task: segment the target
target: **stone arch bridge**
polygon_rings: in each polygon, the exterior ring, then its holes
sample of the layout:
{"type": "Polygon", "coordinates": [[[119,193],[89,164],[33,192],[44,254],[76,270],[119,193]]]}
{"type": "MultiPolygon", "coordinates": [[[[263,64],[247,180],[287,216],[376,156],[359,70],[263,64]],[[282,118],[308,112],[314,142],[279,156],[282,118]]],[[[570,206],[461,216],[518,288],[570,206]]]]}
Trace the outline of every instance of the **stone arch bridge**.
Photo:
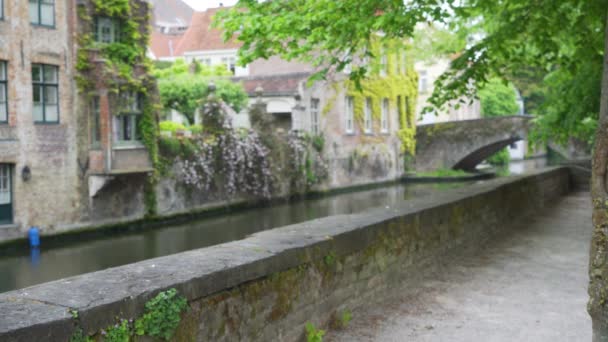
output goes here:
{"type": "Polygon", "coordinates": [[[420,171],[429,171],[444,168],[449,168],[473,171],[478,164],[503,148],[512,144],[517,141],[526,139],[532,116],[518,115],[449,122],[417,126],[416,169],[420,171]]]}

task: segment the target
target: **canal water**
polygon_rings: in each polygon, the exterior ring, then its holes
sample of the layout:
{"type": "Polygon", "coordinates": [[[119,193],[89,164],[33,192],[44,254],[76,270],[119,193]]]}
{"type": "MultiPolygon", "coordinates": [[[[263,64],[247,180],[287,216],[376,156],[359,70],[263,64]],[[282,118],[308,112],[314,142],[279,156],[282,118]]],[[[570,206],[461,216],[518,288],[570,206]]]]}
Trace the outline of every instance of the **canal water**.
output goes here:
{"type": "Polygon", "coordinates": [[[179,225],[173,225],[129,235],[116,235],[108,238],[73,243],[60,247],[45,249],[43,238],[41,251],[32,251],[29,255],[11,255],[0,257],[0,293],[58,279],[136,262],[143,260],[241,239],[256,232],[327,216],[360,212],[370,208],[382,206],[392,206],[404,200],[437,194],[447,189],[465,186],[468,183],[445,183],[443,184],[399,184],[367,190],[340,194],[254,209],[237,211],[220,216],[212,217],[179,225]]]}

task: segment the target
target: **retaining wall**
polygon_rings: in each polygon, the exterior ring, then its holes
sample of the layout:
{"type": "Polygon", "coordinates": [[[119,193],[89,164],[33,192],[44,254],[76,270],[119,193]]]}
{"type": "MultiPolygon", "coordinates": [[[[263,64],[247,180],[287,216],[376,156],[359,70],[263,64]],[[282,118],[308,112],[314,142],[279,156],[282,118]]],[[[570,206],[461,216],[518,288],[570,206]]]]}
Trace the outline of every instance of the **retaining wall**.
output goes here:
{"type": "Polygon", "coordinates": [[[456,250],[474,248],[518,217],[532,214],[569,190],[570,178],[567,168],[556,168],[520,177],[494,180],[430,197],[405,202],[399,207],[379,208],[362,213],[329,217],[258,233],[246,239],[56,281],[0,295],[0,341],[68,341],[77,325],[68,310],[79,310],[79,324],[86,333],[93,334],[116,322],[116,317],[131,318],[141,316],[145,302],[162,290],[174,288],[189,299],[190,309],[183,317],[175,341],[293,341],[303,338],[306,321],[322,326],[335,315],[362,305],[368,305],[406,287],[416,285],[417,268],[432,266],[434,260],[456,250]]]}

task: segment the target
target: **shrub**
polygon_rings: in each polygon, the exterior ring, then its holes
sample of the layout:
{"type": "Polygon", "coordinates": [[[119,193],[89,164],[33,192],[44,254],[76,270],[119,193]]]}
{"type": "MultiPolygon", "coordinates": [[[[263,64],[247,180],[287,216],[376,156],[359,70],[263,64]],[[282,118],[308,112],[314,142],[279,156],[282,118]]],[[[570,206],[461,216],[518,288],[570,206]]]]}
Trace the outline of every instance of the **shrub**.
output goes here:
{"type": "Polygon", "coordinates": [[[174,133],[178,130],[186,130],[186,127],[182,124],[176,122],[170,121],[161,121],[159,125],[160,130],[163,131],[174,133]]]}

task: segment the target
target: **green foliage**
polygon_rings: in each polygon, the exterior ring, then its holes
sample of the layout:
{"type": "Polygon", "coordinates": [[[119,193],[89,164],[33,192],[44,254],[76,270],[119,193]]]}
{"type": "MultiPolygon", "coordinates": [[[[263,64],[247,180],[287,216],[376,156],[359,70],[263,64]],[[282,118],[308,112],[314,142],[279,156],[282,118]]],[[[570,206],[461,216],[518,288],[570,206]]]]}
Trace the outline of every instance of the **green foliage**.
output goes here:
{"type": "Polygon", "coordinates": [[[92,339],[88,336],[84,334],[83,330],[80,328],[76,328],[74,332],[69,341],[72,342],[93,342],[93,339],[92,339]]]}
{"type": "Polygon", "coordinates": [[[519,110],[515,90],[513,86],[497,78],[492,78],[479,92],[479,96],[481,104],[482,114],[485,117],[490,117],[512,115],[517,114],[519,110]]]}
{"type": "Polygon", "coordinates": [[[162,121],[159,123],[159,127],[160,131],[164,131],[174,133],[178,130],[186,130],[186,128],[183,124],[171,121],[162,121]]]}
{"type": "Polygon", "coordinates": [[[314,149],[318,152],[322,152],[324,148],[325,140],[324,136],[322,135],[316,135],[311,138],[312,145],[314,149]]]}
{"type": "Polygon", "coordinates": [[[510,155],[508,149],[509,148],[505,148],[500,150],[500,151],[489,157],[486,161],[492,165],[499,166],[504,166],[509,165],[510,161],[510,155]]]}
{"type": "Polygon", "coordinates": [[[352,319],[352,313],[348,310],[344,310],[340,318],[340,323],[342,328],[346,328],[349,324],[352,319]]]}
{"type": "Polygon", "coordinates": [[[587,143],[590,150],[594,142],[600,106],[599,99],[601,91],[601,83],[602,65],[597,63],[589,63],[580,67],[579,72],[574,75],[562,68],[555,70],[545,77],[542,88],[544,100],[536,111],[535,128],[530,137],[537,142],[546,142],[550,140],[562,145],[566,145],[571,137],[587,143]]]}
{"type": "Polygon", "coordinates": [[[323,340],[323,336],[327,333],[323,330],[319,329],[317,329],[312,323],[308,322],[305,327],[306,331],[306,336],[307,342],[322,342],[323,340]]]}
{"type": "Polygon", "coordinates": [[[332,266],[335,264],[336,260],[336,256],[334,252],[332,251],[325,256],[323,260],[326,266],[332,266]]]}
{"type": "Polygon", "coordinates": [[[102,333],[103,338],[104,342],[129,342],[133,333],[128,321],[123,319],[121,322],[114,325],[106,328],[102,333]]]}
{"type": "MultiPolygon", "coordinates": [[[[538,121],[539,132],[536,136],[545,139],[555,135],[562,142],[569,132],[580,138],[593,137],[592,128],[597,119],[600,83],[606,15],[608,0],[565,0],[556,2],[519,0],[494,1],[478,0],[456,1],[302,0],[295,3],[287,1],[255,1],[241,0],[233,10],[220,12],[216,17],[218,25],[225,29],[225,38],[242,40],[243,46],[239,53],[243,64],[251,63],[254,59],[278,55],[288,60],[295,59],[307,61],[320,68],[314,79],[324,78],[332,70],[341,70],[351,63],[368,56],[374,57],[373,42],[377,32],[383,32],[382,41],[388,41],[395,38],[415,37],[413,54],[423,59],[439,55],[458,53],[452,63],[452,68],[438,79],[434,92],[429,101],[434,108],[426,109],[440,111],[453,100],[466,96],[472,99],[493,75],[511,80],[516,83],[528,105],[529,113],[543,104],[536,114],[548,116],[538,121]],[[561,74],[547,78],[548,83],[538,87],[545,74],[557,71],[561,74]],[[420,23],[441,22],[441,26],[435,25],[421,28],[420,23]]],[[[350,76],[356,83],[367,76],[366,67],[355,67],[350,76]]]]}
{"type": "Polygon", "coordinates": [[[416,173],[416,176],[423,177],[456,177],[469,176],[472,174],[470,173],[462,170],[446,169],[437,169],[439,170],[424,172],[420,172],[416,173]]]}
{"type": "Polygon", "coordinates": [[[248,96],[245,92],[241,84],[235,83],[228,79],[204,77],[200,75],[186,73],[182,73],[158,79],[159,90],[162,104],[165,109],[173,109],[183,114],[191,124],[195,122],[194,113],[204,102],[209,94],[208,86],[212,81],[216,87],[216,95],[237,112],[244,108],[248,100],[248,96]]]}
{"type": "Polygon", "coordinates": [[[146,335],[163,339],[168,340],[172,337],[181,319],[180,315],[187,307],[187,302],[185,298],[177,294],[176,289],[171,289],[160,293],[155,297],[146,303],[144,315],[139,319],[135,321],[135,331],[138,336],[146,335]]]}

